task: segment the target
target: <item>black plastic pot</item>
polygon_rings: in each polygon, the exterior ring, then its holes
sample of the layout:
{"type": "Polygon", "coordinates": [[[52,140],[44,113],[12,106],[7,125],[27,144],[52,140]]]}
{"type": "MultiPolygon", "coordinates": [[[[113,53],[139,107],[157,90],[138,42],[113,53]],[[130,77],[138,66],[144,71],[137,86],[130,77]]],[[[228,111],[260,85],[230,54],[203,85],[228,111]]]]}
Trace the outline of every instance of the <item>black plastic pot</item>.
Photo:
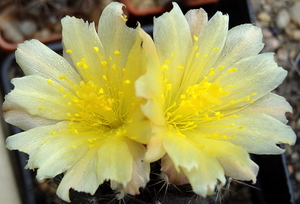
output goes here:
{"type": "MultiPolygon", "coordinates": [[[[290,179],[289,173],[287,169],[286,158],[285,154],[281,155],[274,155],[270,156],[266,155],[260,156],[256,155],[252,155],[253,160],[261,167],[258,175],[256,187],[260,188],[262,190],[251,189],[251,196],[248,198],[255,204],[295,204],[294,198],[294,194],[290,179]]],[[[12,152],[16,176],[18,180],[19,188],[22,198],[24,204],[36,204],[45,203],[45,198],[42,192],[37,187],[33,172],[29,170],[24,169],[25,164],[26,166],[27,155],[17,151],[12,152]]],[[[221,0],[216,4],[206,5],[203,7],[209,14],[211,16],[218,10],[229,14],[231,27],[245,23],[254,23],[254,20],[251,7],[248,0],[221,0]]],[[[4,93],[7,94],[13,87],[10,81],[11,78],[23,74],[17,64],[16,65],[14,54],[9,55],[3,60],[1,68],[1,80],[4,93]],[[12,70],[14,69],[13,77],[12,74],[12,70]]],[[[71,190],[71,195],[80,195],[71,203],[82,203],[90,196],[83,194],[74,194],[71,190]]],[[[60,43],[56,43],[54,44],[49,44],[50,48],[57,52],[61,52],[62,47],[60,43]]],[[[147,32],[151,34],[153,26],[145,21],[146,22],[141,22],[147,32]]],[[[22,130],[15,127],[11,126],[12,134],[16,134],[22,130]]],[[[225,201],[221,203],[238,203],[240,202],[225,201]]],[[[237,188],[246,188],[242,185],[238,185],[237,188]]],[[[169,202],[163,202],[166,203],[177,202],[169,199],[169,202]]],[[[151,17],[150,21],[152,22],[153,18],[151,17]]]]}

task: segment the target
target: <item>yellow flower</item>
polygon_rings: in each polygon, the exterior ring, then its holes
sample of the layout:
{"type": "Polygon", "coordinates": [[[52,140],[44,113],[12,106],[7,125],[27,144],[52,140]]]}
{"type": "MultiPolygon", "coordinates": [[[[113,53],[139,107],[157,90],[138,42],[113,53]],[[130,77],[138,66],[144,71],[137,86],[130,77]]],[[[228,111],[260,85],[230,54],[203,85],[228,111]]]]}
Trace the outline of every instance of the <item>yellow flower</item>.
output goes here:
{"type": "Polygon", "coordinates": [[[281,143],[294,144],[296,136],[290,127],[286,125],[285,112],[292,110],[290,106],[282,97],[270,92],[282,82],[286,75],[286,71],[276,65],[273,58],[273,54],[258,54],[263,47],[261,30],[257,27],[250,24],[241,25],[228,30],[228,16],[217,12],[208,22],[207,15],[202,9],[190,11],[184,16],[176,3],[170,12],[155,19],[154,24],[154,42],[144,43],[144,48],[148,47],[153,51],[147,55],[150,60],[146,74],[137,80],[136,87],[138,96],[144,98],[145,102],[142,106],[142,110],[151,121],[154,134],[147,145],[145,160],[151,162],[162,158],[162,172],[168,176],[170,182],[176,184],[191,183],[194,192],[203,196],[213,193],[217,183],[225,184],[225,175],[236,179],[256,181],[258,167],[250,158],[248,153],[263,154],[279,154],[285,151],[275,145],[281,143]]]}
{"type": "Polygon", "coordinates": [[[140,187],[144,187],[149,179],[150,165],[142,160],[146,150],[145,146],[150,136],[149,123],[145,120],[140,108],[140,101],[135,95],[134,83],[139,76],[145,72],[143,61],[142,37],[144,33],[139,26],[135,29],[126,27],[126,19],[122,11],[122,4],[112,2],[103,12],[99,21],[98,32],[96,32],[94,24],[89,24],[79,19],[66,17],[62,20],[63,34],[64,57],[59,56],[37,40],[28,41],[18,46],[16,53],[17,61],[27,76],[11,80],[15,87],[13,91],[7,95],[3,107],[6,121],[27,131],[7,138],[7,147],[11,149],[17,149],[30,155],[27,168],[33,169],[38,168],[37,175],[38,180],[53,177],[61,173],[66,172],[58,188],[57,193],[62,199],[69,201],[69,188],[93,194],[101,183],[109,179],[114,190],[123,190],[127,193],[138,194],[140,187]]]}

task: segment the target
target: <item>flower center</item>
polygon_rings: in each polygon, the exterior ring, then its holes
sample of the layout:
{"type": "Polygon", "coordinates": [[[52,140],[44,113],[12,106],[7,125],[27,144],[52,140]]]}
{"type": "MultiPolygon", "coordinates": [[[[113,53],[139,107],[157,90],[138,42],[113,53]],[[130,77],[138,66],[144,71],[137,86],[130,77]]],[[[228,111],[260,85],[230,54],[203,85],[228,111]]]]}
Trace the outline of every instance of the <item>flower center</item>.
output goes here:
{"type": "MultiPolygon", "coordinates": [[[[252,101],[250,100],[251,96],[257,95],[254,93],[250,96],[244,97],[238,100],[234,101],[227,101],[228,97],[226,101],[223,100],[223,97],[229,96],[231,86],[222,86],[219,82],[218,84],[219,79],[224,77],[226,75],[238,71],[237,69],[233,68],[222,74],[220,74],[218,79],[212,80],[212,76],[224,69],[224,67],[220,67],[219,71],[215,71],[213,67],[208,74],[204,76],[201,82],[187,87],[185,91],[181,92],[181,96],[178,92],[172,92],[172,84],[165,84],[166,88],[165,96],[166,100],[171,102],[165,112],[165,116],[170,129],[176,129],[179,135],[183,135],[182,131],[195,129],[203,123],[208,122],[220,120],[223,118],[234,117],[238,117],[235,115],[222,113],[224,108],[238,103],[247,101],[249,105],[252,101]],[[171,96],[175,93],[176,96],[171,96]]],[[[215,138],[219,137],[217,133],[212,134],[214,135],[208,136],[215,138]]],[[[228,127],[234,127],[234,124],[228,124],[228,127]]],[[[222,138],[226,138],[223,135],[222,138]]],[[[240,129],[242,127],[237,127],[240,129]]]]}

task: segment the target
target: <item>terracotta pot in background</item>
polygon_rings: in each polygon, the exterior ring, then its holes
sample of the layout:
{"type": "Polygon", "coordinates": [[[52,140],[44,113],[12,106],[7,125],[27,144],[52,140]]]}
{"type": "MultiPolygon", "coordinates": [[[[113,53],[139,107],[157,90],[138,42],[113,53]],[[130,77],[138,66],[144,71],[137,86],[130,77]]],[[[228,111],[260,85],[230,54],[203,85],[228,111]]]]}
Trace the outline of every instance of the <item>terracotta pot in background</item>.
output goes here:
{"type": "MultiPolygon", "coordinates": [[[[135,0],[120,0],[118,1],[126,5],[126,11],[127,9],[129,15],[132,16],[136,17],[140,17],[152,15],[157,15],[161,14],[166,11],[173,7],[171,3],[173,1],[164,0],[166,1],[160,1],[163,3],[155,5],[154,6],[147,9],[145,8],[138,8],[134,5],[133,1],[135,0]]],[[[215,3],[219,1],[220,0],[176,0],[178,1],[173,0],[176,2],[184,9],[185,8],[190,8],[203,5],[215,3]]]]}

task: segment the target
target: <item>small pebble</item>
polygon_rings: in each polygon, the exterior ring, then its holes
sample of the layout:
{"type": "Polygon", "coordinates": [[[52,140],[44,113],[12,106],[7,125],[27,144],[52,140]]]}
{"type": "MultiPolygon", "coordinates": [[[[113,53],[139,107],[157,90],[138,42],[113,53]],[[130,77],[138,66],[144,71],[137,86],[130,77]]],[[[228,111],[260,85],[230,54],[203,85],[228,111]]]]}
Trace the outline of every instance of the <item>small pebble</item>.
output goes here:
{"type": "Polygon", "coordinates": [[[300,182],[300,172],[297,172],[295,175],[295,177],[298,182],[300,182]]]}
{"type": "Polygon", "coordinates": [[[265,22],[270,22],[271,20],[271,19],[270,15],[266,12],[260,12],[257,17],[258,19],[259,20],[265,22]]]}
{"type": "Polygon", "coordinates": [[[291,8],[290,11],[292,19],[294,22],[298,23],[299,27],[300,25],[300,11],[299,13],[300,9],[300,1],[296,2],[291,8]]]}
{"type": "Polygon", "coordinates": [[[289,56],[289,54],[287,50],[288,49],[282,48],[281,48],[277,50],[276,55],[277,59],[283,61],[287,61],[289,56]]]}
{"type": "Polygon", "coordinates": [[[281,9],[283,10],[280,10],[276,18],[276,24],[278,28],[282,29],[286,27],[289,23],[290,21],[290,17],[288,11],[285,9],[281,9]]]}
{"type": "Polygon", "coordinates": [[[269,38],[273,37],[273,35],[271,31],[267,28],[263,28],[265,29],[262,29],[263,37],[265,38],[269,38]]]}
{"type": "Polygon", "coordinates": [[[43,28],[43,29],[35,33],[33,37],[39,39],[45,39],[51,36],[52,34],[52,33],[49,29],[45,28],[43,28]]]}
{"type": "Polygon", "coordinates": [[[37,26],[35,22],[30,20],[24,20],[19,23],[19,28],[22,34],[27,38],[31,38],[37,30],[37,26]]]}
{"type": "Polygon", "coordinates": [[[279,39],[278,41],[275,37],[271,37],[273,38],[269,38],[264,40],[265,44],[264,51],[267,52],[274,52],[280,45],[279,39]]]}
{"type": "Polygon", "coordinates": [[[293,39],[297,41],[300,41],[300,30],[295,30],[293,33],[293,39]]]}
{"type": "Polygon", "coordinates": [[[296,152],[294,152],[291,156],[291,158],[293,162],[297,162],[299,159],[299,154],[296,152]]]}
{"type": "Polygon", "coordinates": [[[24,38],[22,34],[17,28],[17,24],[12,21],[7,21],[1,24],[1,30],[6,31],[4,32],[3,33],[3,37],[9,42],[16,43],[24,41],[24,38]]]}

